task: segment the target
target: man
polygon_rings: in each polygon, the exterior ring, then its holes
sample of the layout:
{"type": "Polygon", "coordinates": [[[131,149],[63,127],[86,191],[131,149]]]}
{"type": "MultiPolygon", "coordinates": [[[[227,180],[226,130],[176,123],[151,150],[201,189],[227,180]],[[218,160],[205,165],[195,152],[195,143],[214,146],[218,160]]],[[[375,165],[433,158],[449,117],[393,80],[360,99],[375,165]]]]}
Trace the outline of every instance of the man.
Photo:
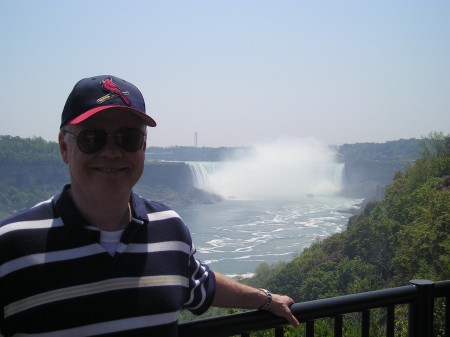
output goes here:
{"type": "Polygon", "coordinates": [[[210,306],[264,309],[284,318],[295,327],[299,324],[288,308],[294,303],[290,298],[242,285],[212,270],[194,258],[195,249],[189,231],[177,213],[160,203],[146,200],[131,191],[143,173],[144,166],[147,126],[155,127],[156,123],[145,111],[145,102],[140,92],[133,84],[113,76],[97,76],[79,81],[67,99],[62,115],[59,142],[62,159],[68,166],[71,181],[60,194],[0,223],[0,325],[3,336],[75,336],[176,336],[178,316],[184,307],[199,315],[210,306]]]}

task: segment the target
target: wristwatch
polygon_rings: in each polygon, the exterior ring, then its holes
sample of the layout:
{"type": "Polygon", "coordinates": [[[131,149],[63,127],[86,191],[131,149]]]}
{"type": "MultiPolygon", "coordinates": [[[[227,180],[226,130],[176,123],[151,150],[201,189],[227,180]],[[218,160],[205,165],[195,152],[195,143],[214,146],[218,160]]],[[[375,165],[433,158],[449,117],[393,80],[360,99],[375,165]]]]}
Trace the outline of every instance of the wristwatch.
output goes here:
{"type": "Polygon", "coordinates": [[[257,288],[260,290],[265,293],[266,297],[266,302],[257,310],[268,310],[272,302],[272,296],[271,292],[267,290],[262,288],[257,288]]]}

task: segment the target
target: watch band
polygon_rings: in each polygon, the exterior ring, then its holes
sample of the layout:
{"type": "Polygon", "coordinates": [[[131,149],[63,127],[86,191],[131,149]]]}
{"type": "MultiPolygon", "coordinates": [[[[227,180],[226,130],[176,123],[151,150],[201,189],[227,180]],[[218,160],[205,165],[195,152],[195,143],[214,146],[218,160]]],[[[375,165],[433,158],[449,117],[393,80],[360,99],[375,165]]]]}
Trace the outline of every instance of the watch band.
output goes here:
{"type": "Polygon", "coordinates": [[[272,296],[271,292],[267,290],[262,288],[257,288],[260,290],[265,293],[266,297],[266,302],[258,309],[261,310],[268,310],[272,302],[272,296]]]}

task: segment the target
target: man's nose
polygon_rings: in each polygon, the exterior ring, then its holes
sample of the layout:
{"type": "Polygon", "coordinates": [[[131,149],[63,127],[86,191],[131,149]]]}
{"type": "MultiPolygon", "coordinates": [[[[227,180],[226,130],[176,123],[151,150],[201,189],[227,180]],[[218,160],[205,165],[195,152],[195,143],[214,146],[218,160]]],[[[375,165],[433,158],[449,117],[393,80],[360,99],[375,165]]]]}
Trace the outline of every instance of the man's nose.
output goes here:
{"type": "Polygon", "coordinates": [[[113,134],[108,134],[107,139],[106,145],[103,147],[101,153],[104,155],[112,157],[116,157],[122,155],[122,153],[123,149],[118,145],[116,140],[113,134]]]}

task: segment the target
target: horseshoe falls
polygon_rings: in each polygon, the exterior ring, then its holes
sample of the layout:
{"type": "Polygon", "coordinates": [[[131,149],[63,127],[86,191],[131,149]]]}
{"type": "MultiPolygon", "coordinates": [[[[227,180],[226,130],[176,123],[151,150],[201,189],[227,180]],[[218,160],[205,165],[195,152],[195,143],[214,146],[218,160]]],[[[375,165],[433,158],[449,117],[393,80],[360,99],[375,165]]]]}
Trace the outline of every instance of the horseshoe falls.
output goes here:
{"type": "Polygon", "coordinates": [[[213,270],[232,276],[243,276],[252,275],[259,264],[264,263],[270,264],[290,260],[315,241],[328,237],[345,229],[348,219],[363,200],[342,197],[338,195],[342,182],[343,164],[335,161],[336,154],[327,147],[313,140],[301,140],[295,141],[274,143],[257,146],[244,156],[237,155],[222,162],[197,162],[189,163],[197,187],[222,196],[224,200],[214,204],[198,204],[181,207],[178,211],[190,229],[197,249],[197,258],[209,264],[213,270]]]}

